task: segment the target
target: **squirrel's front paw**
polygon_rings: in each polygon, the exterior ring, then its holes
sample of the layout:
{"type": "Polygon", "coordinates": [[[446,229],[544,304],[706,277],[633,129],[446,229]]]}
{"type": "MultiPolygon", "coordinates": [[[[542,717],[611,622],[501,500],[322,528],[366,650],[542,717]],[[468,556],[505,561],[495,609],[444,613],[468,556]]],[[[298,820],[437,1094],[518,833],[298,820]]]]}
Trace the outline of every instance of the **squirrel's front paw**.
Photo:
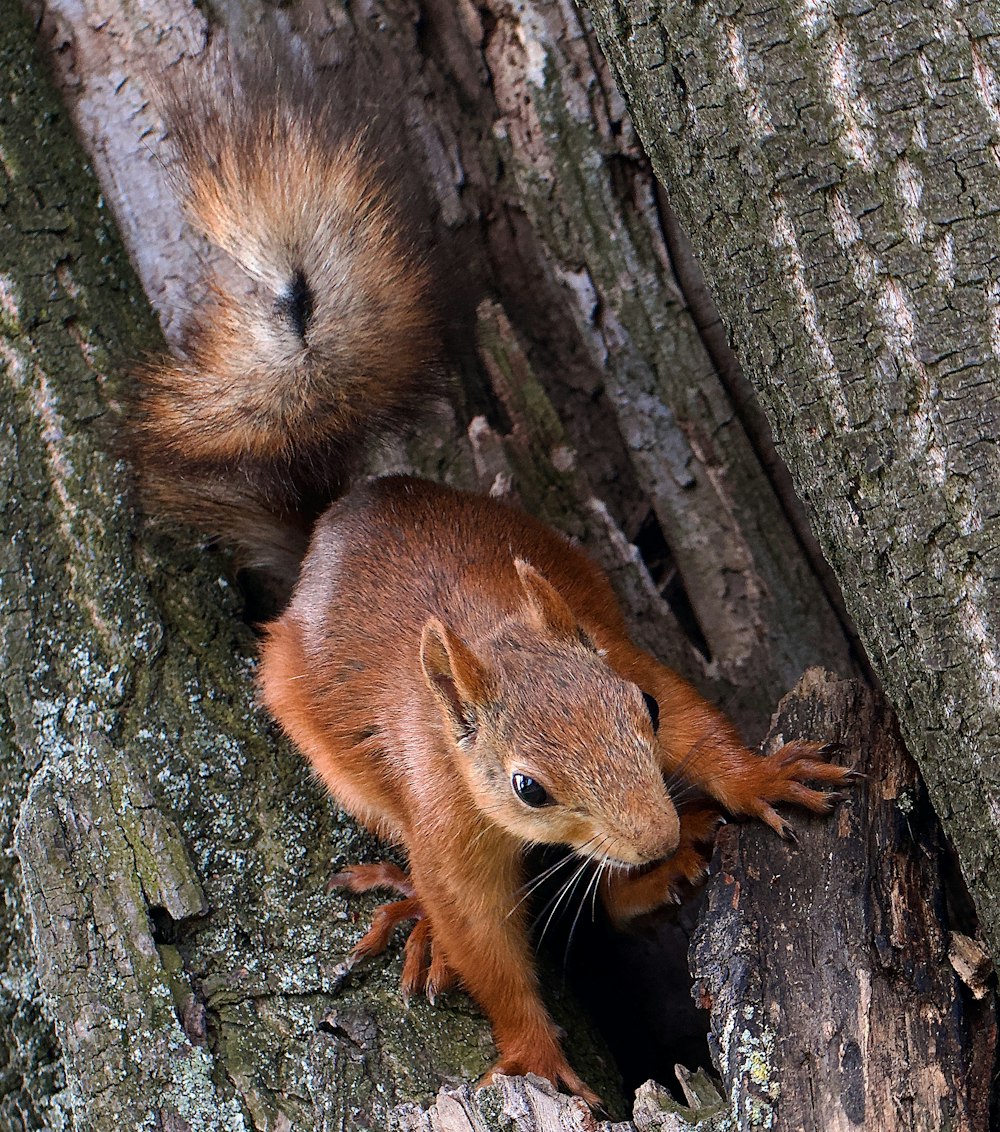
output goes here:
{"type": "Polygon", "coordinates": [[[401,987],[404,1001],[408,1002],[414,995],[424,992],[433,1006],[438,996],[453,987],[457,982],[457,975],[450,966],[440,946],[434,946],[432,922],[425,916],[415,924],[406,942],[401,987]]]}
{"type": "Polygon", "coordinates": [[[639,916],[666,905],[678,904],[707,878],[717,832],[725,818],[718,807],[710,802],[688,807],[680,812],[680,839],[677,849],[671,857],[642,871],[612,873],[602,883],[601,896],[606,909],[613,922],[620,927],[639,916]]]}
{"type": "Polygon", "coordinates": [[[818,813],[828,813],[836,802],[844,797],[843,793],[819,790],[803,785],[806,781],[835,785],[846,785],[860,775],[851,769],[831,764],[825,760],[845,749],[842,744],[793,740],[760,762],[759,771],[755,767],[755,796],[747,803],[745,812],[758,818],[784,838],[794,839],[790,825],[774,809],[771,803],[788,802],[818,813]]]}

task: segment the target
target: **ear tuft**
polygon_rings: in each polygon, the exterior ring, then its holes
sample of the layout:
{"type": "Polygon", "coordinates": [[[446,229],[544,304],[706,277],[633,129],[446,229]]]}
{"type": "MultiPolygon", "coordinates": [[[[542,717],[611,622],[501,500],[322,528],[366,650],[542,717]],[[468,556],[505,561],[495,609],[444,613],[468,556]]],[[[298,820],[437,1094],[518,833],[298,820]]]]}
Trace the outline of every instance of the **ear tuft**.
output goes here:
{"type": "Polygon", "coordinates": [[[448,630],[437,618],[427,621],[422,632],[420,651],[421,664],[426,678],[431,681],[444,676],[451,678],[451,663],[445,641],[448,630]]]}
{"type": "Polygon", "coordinates": [[[526,595],[529,607],[539,627],[547,630],[557,637],[578,640],[582,637],[579,623],[567,603],[554,587],[529,563],[522,559],[515,559],[514,564],[526,595]]]}

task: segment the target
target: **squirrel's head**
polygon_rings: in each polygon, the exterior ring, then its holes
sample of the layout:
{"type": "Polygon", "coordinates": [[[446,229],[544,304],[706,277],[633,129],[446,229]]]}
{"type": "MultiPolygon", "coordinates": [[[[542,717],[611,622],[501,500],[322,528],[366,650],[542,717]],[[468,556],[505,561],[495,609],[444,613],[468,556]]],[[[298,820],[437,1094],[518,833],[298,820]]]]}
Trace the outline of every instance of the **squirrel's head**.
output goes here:
{"type": "Polygon", "coordinates": [[[677,847],[680,821],[662,778],[658,748],[659,708],[652,695],[616,674],[591,642],[562,597],[531,565],[519,560],[515,563],[524,593],[524,608],[500,625],[494,635],[473,647],[435,618],[424,627],[420,659],[427,682],[437,698],[448,735],[454,743],[456,765],[480,810],[492,821],[527,842],[569,845],[582,855],[636,866],[669,856],[677,847]]]}

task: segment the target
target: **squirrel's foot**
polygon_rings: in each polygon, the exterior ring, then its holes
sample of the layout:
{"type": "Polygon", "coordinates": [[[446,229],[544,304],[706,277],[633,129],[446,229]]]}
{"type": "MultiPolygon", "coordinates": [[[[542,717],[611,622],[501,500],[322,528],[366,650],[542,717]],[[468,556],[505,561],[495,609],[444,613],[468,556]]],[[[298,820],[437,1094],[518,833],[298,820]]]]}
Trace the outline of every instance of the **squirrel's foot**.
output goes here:
{"type": "Polygon", "coordinates": [[[347,867],[329,879],[327,889],[342,887],[360,894],[377,888],[398,892],[405,899],[376,907],[371,926],[352,951],[352,960],[356,961],[367,956],[380,954],[385,950],[396,927],[407,920],[416,920],[404,946],[404,962],[401,980],[402,997],[407,1004],[415,994],[425,992],[432,1005],[437,997],[455,985],[458,977],[448,964],[440,947],[434,947],[432,926],[421,905],[409,876],[393,863],[383,862],[375,864],[360,864],[347,867]]]}
{"type": "Polygon", "coordinates": [[[358,864],[349,866],[330,877],[326,886],[328,892],[341,886],[355,893],[362,893],[381,888],[395,892],[404,897],[411,898],[416,894],[408,874],[392,862],[380,862],[375,864],[358,864]]]}
{"type": "Polygon", "coordinates": [[[845,785],[858,776],[852,769],[830,764],[824,759],[845,749],[841,744],[794,740],[761,761],[759,771],[755,768],[753,783],[753,796],[746,800],[742,812],[758,818],[785,839],[795,839],[790,826],[774,809],[771,803],[789,802],[817,813],[828,813],[844,795],[838,792],[827,792],[802,785],[806,781],[835,785],[845,785]]]}
{"type": "Polygon", "coordinates": [[[710,803],[696,805],[680,813],[680,838],[677,850],[669,859],[659,862],[642,872],[611,873],[602,884],[602,897],[605,907],[614,923],[620,927],[636,917],[666,905],[680,903],[683,896],[702,884],[707,877],[717,832],[725,817],[716,805],[710,803]]]}
{"type": "Polygon", "coordinates": [[[424,992],[432,1005],[436,1003],[437,996],[454,987],[457,981],[457,975],[448,964],[440,947],[434,947],[431,921],[423,916],[413,927],[405,945],[404,962],[401,984],[403,998],[407,1003],[414,995],[424,992]]]}
{"type": "Polygon", "coordinates": [[[419,901],[413,898],[406,899],[377,907],[374,911],[371,926],[352,951],[352,959],[358,960],[371,955],[378,955],[385,951],[394,930],[401,923],[415,919],[419,921],[423,914],[419,901]]]}
{"type": "Polygon", "coordinates": [[[395,864],[388,862],[374,864],[358,864],[347,867],[330,878],[327,884],[327,892],[340,886],[358,894],[381,888],[399,893],[404,899],[377,907],[374,912],[371,926],[350,954],[355,961],[370,955],[377,955],[384,951],[395,928],[405,921],[422,919],[423,912],[409,877],[395,864]]]}
{"type": "Polygon", "coordinates": [[[604,1107],[601,1099],[572,1069],[559,1051],[555,1056],[545,1057],[515,1054],[503,1057],[481,1078],[476,1087],[480,1088],[492,1084],[495,1075],[522,1076],[530,1073],[545,1078],[558,1088],[562,1087],[581,1098],[594,1110],[603,1111],[604,1107]]]}

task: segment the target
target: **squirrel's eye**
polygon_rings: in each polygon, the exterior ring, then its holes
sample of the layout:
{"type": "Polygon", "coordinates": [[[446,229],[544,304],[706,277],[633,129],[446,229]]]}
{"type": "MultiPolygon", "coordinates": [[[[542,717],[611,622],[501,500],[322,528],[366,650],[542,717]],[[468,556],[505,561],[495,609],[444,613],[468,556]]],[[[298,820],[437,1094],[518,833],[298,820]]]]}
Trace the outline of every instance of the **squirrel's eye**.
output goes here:
{"type": "Polygon", "coordinates": [[[659,706],[657,700],[650,694],[646,692],[641,692],[650,717],[654,733],[657,732],[659,724],[659,706]]]}
{"type": "Polygon", "coordinates": [[[521,773],[515,773],[512,777],[512,784],[515,794],[527,805],[533,808],[542,807],[549,803],[550,799],[544,787],[535,780],[521,773]]]}

